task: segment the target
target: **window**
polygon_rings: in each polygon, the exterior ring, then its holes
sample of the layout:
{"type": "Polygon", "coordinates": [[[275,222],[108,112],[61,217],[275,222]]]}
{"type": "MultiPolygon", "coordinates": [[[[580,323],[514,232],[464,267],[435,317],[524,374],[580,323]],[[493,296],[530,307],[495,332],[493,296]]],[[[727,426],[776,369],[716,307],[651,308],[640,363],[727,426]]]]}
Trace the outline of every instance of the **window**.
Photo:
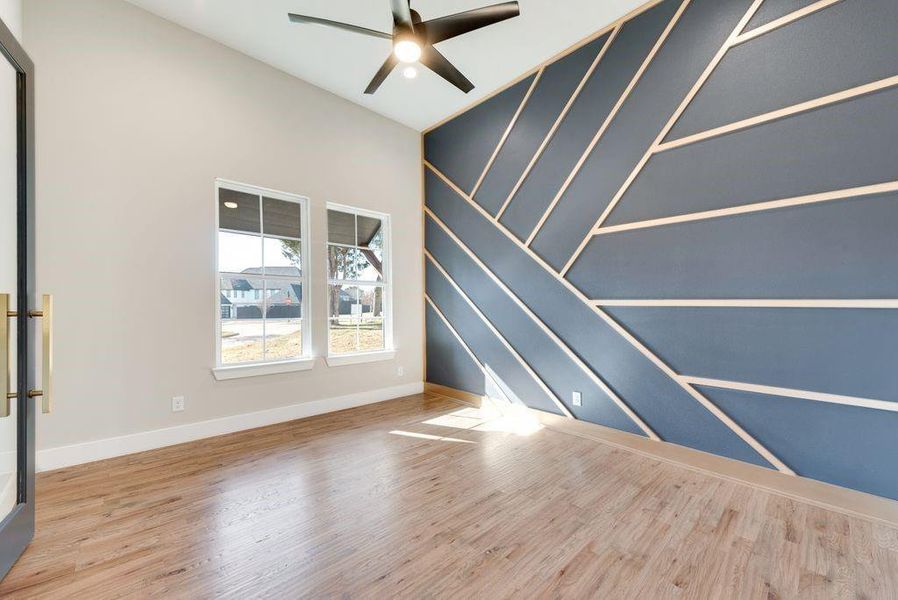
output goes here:
{"type": "Polygon", "coordinates": [[[392,349],[392,339],[390,318],[389,216],[381,214],[328,204],[328,340],[329,356],[382,351],[392,349]]]}
{"type": "Polygon", "coordinates": [[[294,361],[306,357],[310,349],[310,334],[307,317],[309,313],[307,256],[307,199],[297,196],[230,182],[216,181],[217,225],[217,311],[216,354],[217,368],[294,361]]]}

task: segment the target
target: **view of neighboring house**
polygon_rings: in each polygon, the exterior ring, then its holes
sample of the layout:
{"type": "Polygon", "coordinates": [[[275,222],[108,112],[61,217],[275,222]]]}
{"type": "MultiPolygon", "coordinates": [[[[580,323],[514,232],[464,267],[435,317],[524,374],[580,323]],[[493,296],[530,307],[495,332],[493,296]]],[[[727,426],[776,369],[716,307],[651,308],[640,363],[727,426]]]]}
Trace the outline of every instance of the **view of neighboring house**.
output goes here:
{"type": "MultiPolygon", "coordinates": [[[[264,313],[267,318],[302,318],[302,285],[298,282],[284,282],[280,285],[268,279],[269,288],[264,286],[262,278],[222,278],[220,295],[221,317],[225,319],[261,319],[264,313]],[[270,287],[273,283],[277,287],[270,287]]],[[[270,275],[296,277],[302,276],[300,270],[295,267],[268,267],[265,272],[270,275]]],[[[262,275],[262,267],[243,269],[242,274],[257,276],[262,275]]]]}
{"type": "MultiPolygon", "coordinates": [[[[263,306],[266,318],[302,318],[302,285],[297,282],[290,282],[278,287],[265,289],[262,279],[252,279],[222,278],[221,283],[220,303],[222,319],[257,319],[263,317],[263,306]]],[[[358,290],[354,287],[343,287],[339,292],[340,300],[339,315],[353,315],[352,306],[357,305],[361,307],[361,313],[369,313],[372,309],[371,304],[357,304],[358,290]]],[[[300,270],[294,267],[267,267],[266,272],[270,275],[300,277],[300,270]]],[[[259,277],[262,272],[261,267],[247,268],[240,273],[259,277]]]]}

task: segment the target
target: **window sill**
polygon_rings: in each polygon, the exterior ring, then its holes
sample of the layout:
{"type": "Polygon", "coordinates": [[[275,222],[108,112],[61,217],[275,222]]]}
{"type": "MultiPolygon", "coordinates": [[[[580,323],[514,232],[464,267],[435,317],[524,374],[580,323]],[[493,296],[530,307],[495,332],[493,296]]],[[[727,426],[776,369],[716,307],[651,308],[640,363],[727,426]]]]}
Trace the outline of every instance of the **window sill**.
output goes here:
{"type": "Polygon", "coordinates": [[[378,351],[327,356],[326,361],[329,367],[384,361],[395,359],[395,350],[383,350],[378,351]]]}
{"type": "Polygon", "coordinates": [[[219,381],[258,376],[292,372],[309,370],[313,368],[315,363],[315,358],[311,357],[294,360],[277,362],[219,367],[212,369],[215,379],[219,381]]]}

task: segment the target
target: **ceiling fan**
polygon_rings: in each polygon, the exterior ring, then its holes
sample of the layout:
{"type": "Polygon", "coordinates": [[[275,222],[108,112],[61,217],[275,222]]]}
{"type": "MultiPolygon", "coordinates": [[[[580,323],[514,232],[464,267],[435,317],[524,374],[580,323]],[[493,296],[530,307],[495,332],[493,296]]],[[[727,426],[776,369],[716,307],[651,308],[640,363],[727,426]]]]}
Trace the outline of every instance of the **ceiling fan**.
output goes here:
{"type": "MultiPolygon", "coordinates": [[[[373,37],[392,40],[393,50],[366,88],[364,94],[373,94],[398,64],[419,62],[465,93],[471,91],[475,86],[432,45],[519,15],[519,5],[516,0],[475,9],[422,22],[418,12],[410,8],[410,0],[391,0],[393,23],[393,33],[387,33],[358,26],[316,17],[289,13],[290,22],[324,25],[373,37]]],[[[407,76],[415,76],[413,67],[407,76]]]]}

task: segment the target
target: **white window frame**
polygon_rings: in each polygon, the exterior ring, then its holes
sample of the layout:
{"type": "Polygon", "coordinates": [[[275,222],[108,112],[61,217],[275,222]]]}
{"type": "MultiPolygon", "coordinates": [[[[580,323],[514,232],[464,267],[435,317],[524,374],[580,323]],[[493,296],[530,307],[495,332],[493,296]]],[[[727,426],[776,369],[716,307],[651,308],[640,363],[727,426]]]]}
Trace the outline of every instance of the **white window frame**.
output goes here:
{"type": "MultiPolygon", "coordinates": [[[[393,291],[391,218],[389,214],[337,203],[327,202],[327,209],[354,215],[378,219],[382,221],[383,249],[383,281],[379,282],[336,279],[330,277],[328,260],[329,256],[329,229],[325,233],[325,271],[327,282],[324,298],[326,308],[327,353],[326,362],[330,367],[378,361],[390,360],[395,357],[393,334],[393,291]],[[384,349],[360,351],[349,353],[332,353],[330,342],[330,287],[334,284],[364,286],[378,285],[383,289],[384,337],[384,349]]],[[[335,244],[346,247],[358,247],[345,244],[335,244]]]]}
{"type": "MultiPolygon", "coordinates": [[[[296,194],[248,184],[217,178],[214,187],[214,245],[215,277],[213,304],[214,308],[214,363],[213,373],[216,379],[221,380],[312,369],[315,360],[312,354],[311,339],[312,317],[311,308],[310,259],[310,223],[309,198],[296,194]],[[302,356],[279,360],[267,360],[239,363],[221,363],[221,277],[222,273],[219,269],[219,248],[218,241],[220,228],[219,197],[221,189],[225,189],[299,204],[301,217],[300,239],[301,259],[301,277],[302,293],[301,308],[302,356]]],[[[262,260],[263,274],[251,277],[255,279],[272,280],[297,281],[296,277],[270,276],[264,275],[264,242],[262,248],[262,260]]],[[[260,236],[264,239],[264,215],[260,200],[260,236]]],[[[236,232],[244,234],[248,232],[236,232]]]]}

